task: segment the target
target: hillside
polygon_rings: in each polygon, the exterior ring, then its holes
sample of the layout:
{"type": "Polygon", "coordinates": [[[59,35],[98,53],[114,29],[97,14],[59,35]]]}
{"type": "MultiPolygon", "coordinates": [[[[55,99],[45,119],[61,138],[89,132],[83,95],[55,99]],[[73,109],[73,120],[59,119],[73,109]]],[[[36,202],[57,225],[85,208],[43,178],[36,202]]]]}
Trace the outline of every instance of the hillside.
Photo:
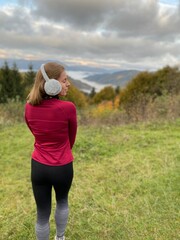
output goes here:
{"type": "Polygon", "coordinates": [[[69,76],[68,77],[69,79],[72,84],[77,88],[82,91],[89,92],[92,90],[92,86],[91,86],[87,84],[82,82],[83,81],[77,80],[76,80],[72,78],[69,76]]]}
{"type": "Polygon", "coordinates": [[[121,71],[116,72],[112,73],[109,73],[97,74],[86,77],[87,80],[101,84],[105,84],[110,85],[119,86],[121,87],[126,85],[127,83],[128,82],[140,72],[137,70],[123,70],[121,71]]]}
{"type": "MultiPolygon", "coordinates": [[[[76,240],[103,240],[107,239],[120,240],[177,240],[179,232],[179,217],[178,213],[179,205],[179,174],[178,169],[179,145],[179,121],[172,123],[162,123],[116,126],[109,127],[100,125],[96,127],[92,126],[79,126],[77,138],[73,151],[75,157],[74,166],[74,178],[72,187],[69,196],[70,214],[66,233],[67,239],[76,240]]],[[[31,240],[35,239],[34,226],[36,218],[35,213],[35,204],[32,192],[30,177],[30,161],[34,141],[31,133],[24,124],[16,124],[9,127],[2,127],[0,134],[0,145],[1,167],[2,169],[0,178],[2,185],[0,202],[1,210],[1,235],[0,239],[26,240],[31,240]]],[[[54,215],[55,204],[54,193],[53,195],[51,221],[51,230],[50,239],[54,238],[55,232],[54,215]]]]}

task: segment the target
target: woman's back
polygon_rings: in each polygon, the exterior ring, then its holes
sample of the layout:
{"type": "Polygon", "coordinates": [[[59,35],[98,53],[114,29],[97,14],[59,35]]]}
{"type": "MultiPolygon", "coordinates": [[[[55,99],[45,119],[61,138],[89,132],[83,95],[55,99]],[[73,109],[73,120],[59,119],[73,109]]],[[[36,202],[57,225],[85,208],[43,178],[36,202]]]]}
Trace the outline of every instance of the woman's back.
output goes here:
{"type": "Polygon", "coordinates": [[[77,124],[76,119],[76,111],[75,107],[73,103],[59,100],[55,98],[50,98],[52,99],[43,100],[41,104],[34,106],[28,103],[26,104],[25,111],[25,118],[28,126],[33,134],[35,138],[35,148],[32,157],[36,160],[42,163],[50,165],[61,165],[66,164],[73,160],[71,149],[73,145],[75,140],[77,124]]]}

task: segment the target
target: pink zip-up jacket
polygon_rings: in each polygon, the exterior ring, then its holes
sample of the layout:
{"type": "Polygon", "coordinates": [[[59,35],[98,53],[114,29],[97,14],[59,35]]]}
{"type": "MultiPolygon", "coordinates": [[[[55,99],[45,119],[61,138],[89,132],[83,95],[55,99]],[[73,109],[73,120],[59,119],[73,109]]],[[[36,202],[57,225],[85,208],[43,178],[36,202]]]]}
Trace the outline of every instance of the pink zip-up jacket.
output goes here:
{"type": "Polygon", "coordinates": [[[76,136],[77,128],[77,122],[76,109],[75,105],[71,102],[59,100],[55,98],[42,100],[41,104],[34,106],[26,102],[25,109],[25,120],[35,139],[34,150],[32,154],[32,158],[37,161],[45,165],[58,166],[64,165],[72,162],[74,158],[72,152],[72,148],[74,144],[76,136]]]}

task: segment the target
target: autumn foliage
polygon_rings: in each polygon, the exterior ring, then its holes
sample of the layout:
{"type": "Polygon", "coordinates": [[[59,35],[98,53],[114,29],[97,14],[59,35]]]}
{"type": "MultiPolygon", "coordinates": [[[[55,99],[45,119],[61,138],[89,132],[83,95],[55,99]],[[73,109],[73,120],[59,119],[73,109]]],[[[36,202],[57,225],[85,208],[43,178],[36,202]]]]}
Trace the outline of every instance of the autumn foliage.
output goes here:
{"type": "MultiPolygon", "coordinates": [[[[167,66],[155,72],[141,72],[128,83],[124,88],[120,89],[119,87],[115,88],[111,86],[107,86],[97,93],[94,90],[93,94],[86,94],[82,92],[71,83],[71,86],[67,96],[62,99],[74,102],[77,107],[80,122],[85,123],[91,123],[95,122],[104,123],[114,123],[140,121],[156,119],[160,118],[163,119],[174,119],[180,116],[180,72],[179,68],[167,66]]],[[[32,68],[32,66],[29,66],[29,70],[24,73],[20,73],[15,64],[14,64],[13,68],[9,68],[6,62],[0,70],[0,112],[1,116],[7,116],[7,119],[2,121],[8,120],[12,117],[14,119],[20,119],[16,114],[23,115],[23,105],[26,99],[26,97],[33,84],[35,73],[32,68]]]]}
{"type": "Polygon", "coordinates": [[[129,116],[130,117],[137,115],[135,117],[137,120],[139,116],[146,116],[146,112],[148,111],[148,107],[157,101],[157,99],[161,99],[164,97],[166,100],[170,97],[179,95],[180,91],[180,70],[176,67],[172,68],[168,66],[164,68],[155,72],[143,72],[139,74],[133,79],[127,85],[120,93],[120,108],[124,109],[129,116]]]}

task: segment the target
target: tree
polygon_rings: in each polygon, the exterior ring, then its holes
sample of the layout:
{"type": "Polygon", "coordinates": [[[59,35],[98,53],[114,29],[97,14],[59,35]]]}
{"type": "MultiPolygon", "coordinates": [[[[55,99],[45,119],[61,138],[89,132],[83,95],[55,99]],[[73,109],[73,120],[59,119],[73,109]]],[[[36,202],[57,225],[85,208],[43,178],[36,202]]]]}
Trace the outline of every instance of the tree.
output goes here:
{"type": "Polygon", "coordinates": [[[5,62],[3,66],[0,70],[0,77],[1,75],[0,80],[1,89],[0,96],[0,102],[3,103],[7,101],[7,99],[12,97],[12,85],[11,76],[11,72],[9,68],[8,64],[5,60],[5,62]]]}
{"type": "Polygon", "coordinates": [[[161,90],[171,94],[178,94],[180,91],[180,72],[178,68],[176,67],[171,67],[167,66],[161,69],[156,72],[155,72],[154,76],[156,80],[158,86],[161,90]]]}
{"type": "Polygon", "coordinates": [[[12,94],[11,98],[15,98],[17,97],[21,99],[23,94],[22,81],[22,76],[19,71],[15,62],[13,65],[13,67],[11,71],[11,80],[12,90],[12,94]]]}
{"type": "Polygon", "coordinates": [[[63,99],[70,101],[72,101],[78,108],[82,108],[87,106],[87,99],[85,95],[86,94],[84,94],[80,91],[71,83],[71,85],[69,89],[68,93],[66,97],[63,97],[63,99]]]}
{"type": "Polygon", "coordinates": [[[23,92],[22,83],[22,76],[19,71],[16,64],[14,62],[12,69],[10,69],[6,60],[3,66],[0,70],[0,102],[3,103],[7,102],[9,98],[10,99],[14,99],[17,98],[22,99],[23,92]]]}
{"type": "Polygon", "coordinates": [[[93,98],[95,96],[96,92],[94,87],[93,87],[89,95],[90,98],[93,98]]]}
{"type": "Polygon", "coordinates": [[[120,107],[125,109],[126,111],[129,115],[133,113],[133,111],[136,112],[141,111],[141,115],[146,113],[146,108],[148,103],[151,102],[155,101],[155,99],[161,96],[171,94],[178,94],[180,91],[180,73],[178,69],[167,66],[155,72],[142,72],[140,73],[128,83],[126,87],[120,92],[120,107]]]}
{"type": "Polygon", "coordinates": [[[115,96],[115,91],[113,87],[112,86],[108,86],[104,88],[100,91],[101,92],[96,93],[92,100],[94,101],[92,102],[96,104],[101,102],[104,101],[114,100],[115,96]]]}
{"type": "Polygon", "coordinates": [[[141,72],[134,78],[129,82],[125,88],[121,90],[120,95],[120,107],[125,109],[125,110],[128,114],[129,115],[135,115],[139,114],[139,111],[141,111],[141,115],[145,114],[145,112],[146,106],[150,99],[151,98],[157,93],[159,94],[155,84],[154,82],[153,73],[145,72],[141,72]]]}
{"type": "Polygon", "coordinates": [[[117,86],[115,89],[115,94],[118,95],[120,94],[120,86],[117,86]]]}
{"type": "Polygon", "coordinates": [[[23,83],[22,83],[24,90],[24,98],[26,98],[28,94],[29,93],[32,86],[34,82],[36,73],[35,71],[34,73],[33,66],[32,64],[29,64],[29,67],[27,72],[25,72],[23,79],[23,83]]]}

